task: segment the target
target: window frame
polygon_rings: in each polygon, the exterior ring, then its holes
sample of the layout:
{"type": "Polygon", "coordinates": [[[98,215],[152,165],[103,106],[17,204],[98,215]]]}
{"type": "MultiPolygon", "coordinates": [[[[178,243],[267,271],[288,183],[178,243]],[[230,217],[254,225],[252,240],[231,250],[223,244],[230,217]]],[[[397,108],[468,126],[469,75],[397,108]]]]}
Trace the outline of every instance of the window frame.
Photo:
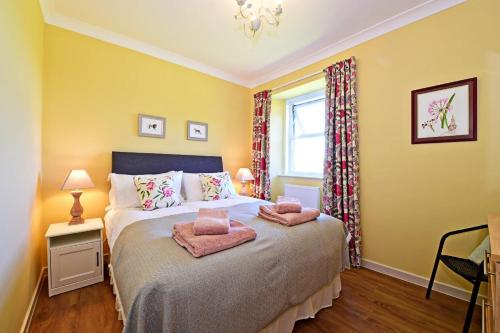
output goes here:
{"type": "MultiPolygon", "coordinates": [[[[295,137],[292,135],[293,121],[292,112],[294,105],[303,104],[319,100],[325,99],[325,90],[319,90],[305,94],[292,98],[286,100],[285,121],[285,144],[284,151],[285,155],[284,172],[283,176],[305,178],[310,178],[323,179],[323,172],[319,173],[312,173],[296,172],[291,169],[293,155],[292,146],[293,148],[292,141],[295,137]]],[[[301,138],[314,137],[318,137],[320,134],[307,134],[299,136],[301,138]]],[[[323,131],[322,135],[324,135],[323,131]]]]}

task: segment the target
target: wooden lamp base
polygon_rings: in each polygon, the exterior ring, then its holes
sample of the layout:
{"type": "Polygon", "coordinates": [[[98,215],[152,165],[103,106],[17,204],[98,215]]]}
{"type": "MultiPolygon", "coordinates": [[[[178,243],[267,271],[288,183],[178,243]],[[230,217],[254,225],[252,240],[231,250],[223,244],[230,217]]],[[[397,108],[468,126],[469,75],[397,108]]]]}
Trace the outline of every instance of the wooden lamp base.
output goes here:
{"type": "Polygon", "coordinates": [[[248,186],[248,182],[246,181],[241,181],[241,186],[242,184],[239,194],[242,196],[247,196],[249,195],[248,186]]]}
{"type": "Polygon", "coordinates": [[[80,203],[79,199],[82,193],[81,191],[72,191],[73,199],[74,197],[74,202],[72,207],[70,211],[72,218],[69,223],[69,225],[83,224],[85,220],[80,216],[83,214],[83,208],[81,204],[80,203]]]}

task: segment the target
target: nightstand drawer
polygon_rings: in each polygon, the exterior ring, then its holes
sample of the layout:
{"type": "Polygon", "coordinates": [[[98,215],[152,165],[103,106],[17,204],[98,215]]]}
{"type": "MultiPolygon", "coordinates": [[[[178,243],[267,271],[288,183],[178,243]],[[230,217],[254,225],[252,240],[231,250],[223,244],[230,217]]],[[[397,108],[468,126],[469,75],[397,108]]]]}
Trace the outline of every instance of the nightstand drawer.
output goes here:
{"type": "Polygon", "coordinates": [[[101,242],[96,241],[83,244],[59,247],[50,249],[51,288],[56,288],[88,280],[102,275],[102,265],[101,242]]]}

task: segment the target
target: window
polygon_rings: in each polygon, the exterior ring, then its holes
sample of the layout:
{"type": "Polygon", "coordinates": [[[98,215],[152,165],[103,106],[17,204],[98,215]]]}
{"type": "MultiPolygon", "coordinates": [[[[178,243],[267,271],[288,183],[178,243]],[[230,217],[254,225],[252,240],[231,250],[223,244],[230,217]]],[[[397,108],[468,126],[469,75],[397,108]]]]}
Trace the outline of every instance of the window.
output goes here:
{"type": "Polygon", "coordinates": [[[325,102],[324,91],[317,92],[300,96],[287,101],[287,122],[286,133],[287,137],[286,146],[286,158],[285,171],[286,175],[290,175],[321,178],[323,174],[324,146],[325,112],[325,102]]]}

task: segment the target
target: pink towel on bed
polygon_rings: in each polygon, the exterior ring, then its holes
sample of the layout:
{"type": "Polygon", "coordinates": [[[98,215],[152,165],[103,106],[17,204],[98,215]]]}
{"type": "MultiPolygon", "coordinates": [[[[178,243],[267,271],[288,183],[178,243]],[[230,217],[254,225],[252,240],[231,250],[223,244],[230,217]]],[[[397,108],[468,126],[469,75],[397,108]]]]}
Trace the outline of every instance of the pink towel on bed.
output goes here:
{"type": "Polygon", "coordinates": [[[320,211],[318,209],[310,208],[303,208],[301,213],[289,213],[281,214],[277,213],[275,205],[261,205],[259,208],[259,216],[265,219],[270,221],[279,223],[288,226],[292,226],[300,224],[314,220],[320,215],[320,211]]]}
{"type": "Polygon", "coordinates": [[[194,235],[211,235],[226,234],[229,232],[230,224],[228,211],[225,209],[219,209],[199,208],[198,216],[194,223],[193,227],[194,235]]]}
{"type": "Polygon", "coordinates": [[[215,235],[204,235],[198,236],[194,235],[193,228],[194,222],[175,224],[173,230],[173,239],[180,245],[185,248],[195,257],[200,257],[228,249],[252,240],[256,238],[256,233],[254,229],[240,222],[231,219],[229,234],[215,235]]]}
{"type": "Polygon", "coordinates": [[[296,198],[292,197],[278,196],[276,203],[276,212],[280,214],[289,213],[300,213],[302,210],[302,206],[300,200],[296,198]]]}

